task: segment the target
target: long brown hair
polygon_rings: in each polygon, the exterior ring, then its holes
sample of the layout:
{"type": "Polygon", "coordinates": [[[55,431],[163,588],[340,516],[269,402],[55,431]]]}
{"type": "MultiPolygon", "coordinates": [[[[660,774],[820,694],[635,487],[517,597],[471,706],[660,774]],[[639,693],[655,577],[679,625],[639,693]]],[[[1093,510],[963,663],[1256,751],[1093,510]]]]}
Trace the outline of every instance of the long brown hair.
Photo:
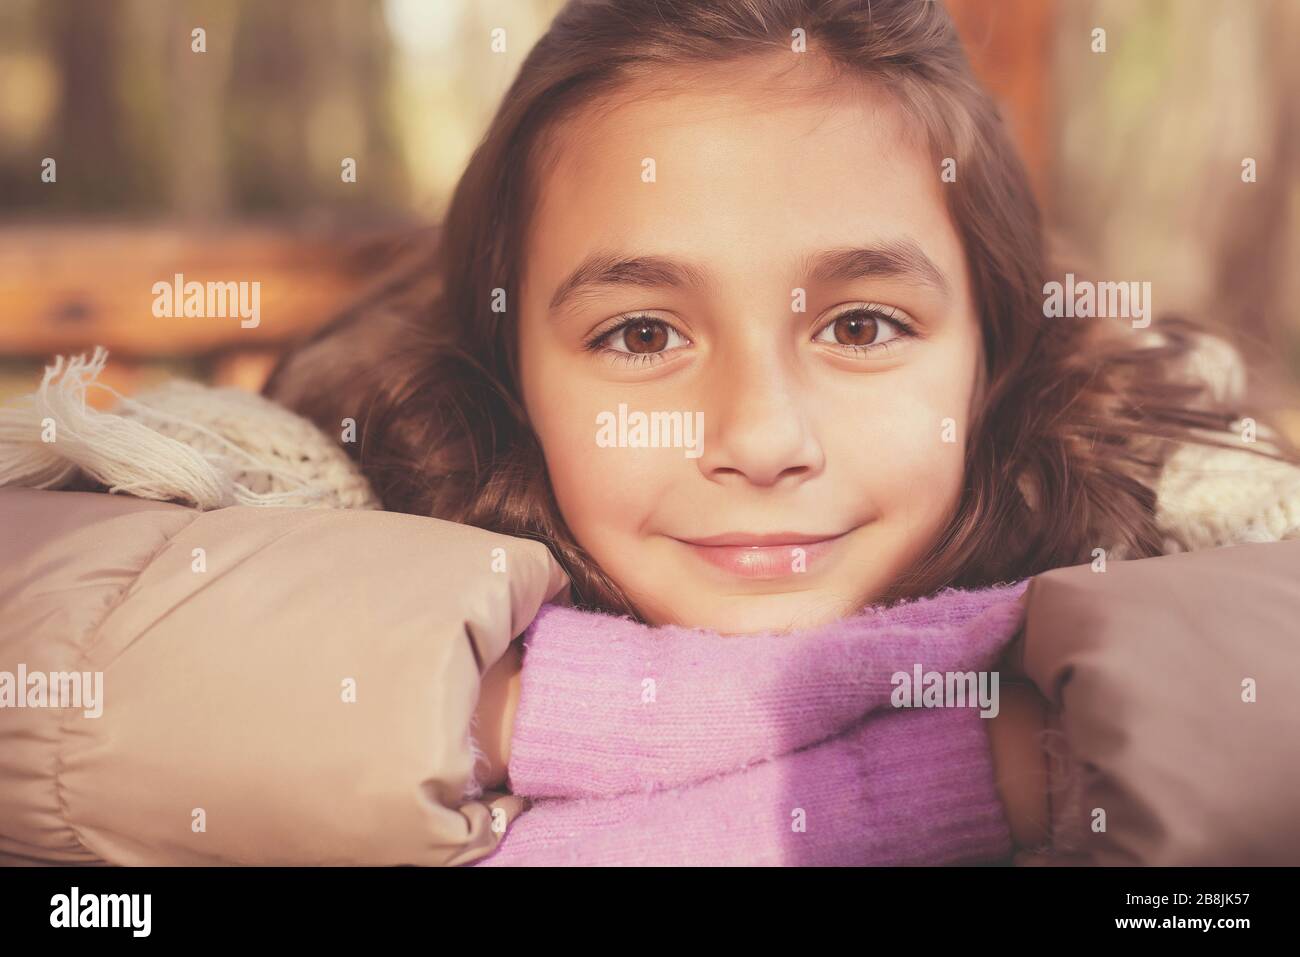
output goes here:
{"type": "Polygon", "coordinates": [[[460,180],[441,228],[410,237],[408,257],[390,279],[278,365],[263,391],[337,435],[343,417],[358,421],[358,442],[347,445],[388,509],[440,517],[546,542],[572,576],[575,600],[589,607],[636,615],[636,608],[571,535],[551,493],[543,456],[523,408],[516,373],[517,313],[491,309],[493,290],[505,289],[507,303],[518,303],[522,247],[532,209],[536,171],[562,118],[595,98],[664,67],[711,63],[767,51],[789,52],[793,29],[805,30],[809,55],[824,57],[840,77],[861,77],[893,95],[927,137],[937,172],[942,158],[955,158],[958,178],[946,186],[950,214],[964,246],[984,341],[983,402],[969,428],[966,455],[967,494],[930,552],[883,600],[924,595],[946,585],[977,586],[1089,560],[1094,548],[1121,549],[1125,558],[1159,555],[1165,536],[1156,528],[1154,483],[1166,455],[1176,440],[1228,445],[1229,428],[1242,411],[1220,407],[1183,370],[1196,333],[1186,320],[1162,321],[1163,336],[1146,339],[1110,320],[1045,319],[1042,301],[1047,270],[1039,212],[1024,170],[992,101],[975,80],[951,20],[940,3],[911,0],[571,0],[532,49],[460,180]]]}

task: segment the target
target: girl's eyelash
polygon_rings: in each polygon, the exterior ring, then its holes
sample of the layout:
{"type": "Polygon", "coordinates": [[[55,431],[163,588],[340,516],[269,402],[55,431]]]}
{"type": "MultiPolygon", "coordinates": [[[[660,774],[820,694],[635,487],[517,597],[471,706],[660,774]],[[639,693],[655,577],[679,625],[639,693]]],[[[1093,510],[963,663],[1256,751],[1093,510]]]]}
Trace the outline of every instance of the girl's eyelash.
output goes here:
{"type": "MultiPolygon", "coordinates": [[[[603,344],[614,335],[638,322],[657,323],[671,329],[684,339],[683,335],[664,319],[644,314],[632,314],[623,317],[612,326],[598,331],[584,341],[583,348],[589,352],[602,353],[612,361],[635,364],[662,361],[666,352],[650,353],[633,353],[609,348],[603,344]]],[[[837,314],[815,331],[815,337],[842,318],[858,315],[888,322],[898,329],[899,335],[895,338],[916,338],[919,334],[914,325],[896,308],[872,304],[852,308],[837,314]]],[[[895,339],[890,339],[882,343],[866,344],[834,343],[837,347],[859,353],[880,351],[889,352],[895,339]]]]}
{"type": "Polygon", "coordinates": [[[898,336],[881,343],[860,344],[842,343],[832,343],[837,347],[859,353],[882,352],[887,354],[895,348],[895,343],[898,339],[919,337],[919,333],[911,320],[895,307],[869,304],[848,309],[835,315],[815,331],[814,336],[820,335],[823,331],[834,326],[840,319],[853,316],[865,316],[878,321],[883,320],[898,328],[898,336]]]}
{"type": "Polygon", "coordinates": [[[583,343],[584,349],[591,352],[603,354],[612,361],[625,363],[642,364],[649,362],[661,361],[666,353],[633,353],[609,348],[602,345],[614,335],[639,322],[654,323],[660,324],[674,331],[685,340],[687,338],[666,321],[657,317],[641,314],[632,314],[623,317],[614,325],[596,332],[583,343]]]}

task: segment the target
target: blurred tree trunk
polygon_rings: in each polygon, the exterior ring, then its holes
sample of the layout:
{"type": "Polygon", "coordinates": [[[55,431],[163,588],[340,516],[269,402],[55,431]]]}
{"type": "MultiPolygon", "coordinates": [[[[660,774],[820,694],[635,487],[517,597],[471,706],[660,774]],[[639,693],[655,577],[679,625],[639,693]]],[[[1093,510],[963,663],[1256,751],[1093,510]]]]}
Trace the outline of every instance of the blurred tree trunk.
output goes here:
{"type": "Polygon", "coordinates": [[[50,3],[39,8],[49,40],[49,47],[63,81],[62,100],[58,118],[57,147],[50,155],[57,161],[59,189],[50,191],[50,199],[61,206],[85,210],[113,204],[131,185],[131,178],[119,175],[129,168],[130,154],[119,134],[122,119],[113,81],[118,71],[119,33],[123,10],[121,0],[104,0],[90,4],[50,3]]]}
{"type": "Polygon", "coordinates": [[[1293,267],[1300,255],[1297,239],[1300,204],[1292,198],[1300,196],[1300,97],[1300,59],[1295,52],[1296,38],[1300,36],[1300,3],[1276,2],[1255,7],[1258,18],[1254,26],[1261,36],[1261,70],[1270,80],[1260,89],[1259,121],[1253,142],[1243,144],[1242,157],[1250,156],[1257,161],[1257,182],[1250,184],[1240,183],[1240,165],[1225,171],[1230,178],[1235,171],[1238,182],[1232,185],[1239,200],[1227,208],[1219,235],[1220,247],[1216,263],[1215,300],[1210,309],[1214,318],[1236,329],[1255,362],[1270,360],[1290,363],[1292,376],[1300,376],[1300,276],[1293,267]]]}
{"type": "Polygon", "coordinates": [[[228,208],[230,189],[225,137],[229,82],[235,32],[244,4],[238,0],[208,0],[171,5],[161,17],[155,3],[137,7],[140,19],[150,16],[166,24],[159,61],[168,64],[169,81],[165,90],[168,116],[166,136],[158,145],[167,149],[170,158],[169,197],[171,210],[182,219],[200,220],[224,214],[228,208]],[[192,48],[192,31],[199,26],[206,31],[205,53],[195,53],[192,48]]]}

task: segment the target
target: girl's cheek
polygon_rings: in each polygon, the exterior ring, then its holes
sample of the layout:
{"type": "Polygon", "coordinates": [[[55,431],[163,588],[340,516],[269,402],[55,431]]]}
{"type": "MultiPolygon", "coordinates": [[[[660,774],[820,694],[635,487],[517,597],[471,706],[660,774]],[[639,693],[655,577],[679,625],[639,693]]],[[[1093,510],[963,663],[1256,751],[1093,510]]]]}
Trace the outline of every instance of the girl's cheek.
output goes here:
{"type": "Polygon", "coordinates": [[[642,521],[657,496],[658,472],[666,466],[662,458],[675,450],[626,448],[608,444],[609,428],[602,429],[602,420],[617,416],[620,399],[632,408],[642,408],[642,403],[628,394],[630,390],[611,386],[590,371],[588,357],[576,356],[546,340],[525,336],[520,345],[528,348],[524,384],[530,420],[544,451],[546,465],[561,514],[579,540],[590,549],[590,539],[642,521]]]}
{"type": "Polygon", "coordinates": [[[555,410],[540,431],[547,465],[560,510],[576,535],[583,536],[579,528],[596,534],[640,523],[669,481],[673,464],[667,461],[670,456],[682,457],[682,450],[626,447],[618,444],[617,404],[587,401],[555,410]],[[608,424],[611,417],[616,422],[612,430],[608,424]]]}
{"type": "Polygon", "coordinates": [[[916,517],[948,511],[960,490],[964,468],[968,399],[960,385],[962,377],[958,372],[945,386],[926,380],[917,380],[913,388],[904,378],[895,381],[888,397],[881,397],[870,411],[838,418],[832,427],[836,438],[828,452],[828,465],[842,476],[851,476],[862,483],[863,492],[882,513],[903,510],[916,517]]]}

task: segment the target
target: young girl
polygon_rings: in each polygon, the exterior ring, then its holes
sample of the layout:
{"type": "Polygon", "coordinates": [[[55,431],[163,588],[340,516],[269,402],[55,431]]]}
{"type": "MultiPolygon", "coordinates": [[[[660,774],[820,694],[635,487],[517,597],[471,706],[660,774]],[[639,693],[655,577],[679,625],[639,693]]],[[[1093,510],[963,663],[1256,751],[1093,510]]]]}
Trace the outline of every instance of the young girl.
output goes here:
{"type": "MultiPolygon", "coordinates": [[[[1168,321],[1157,335],[1122,319],[1045,318],[1043,285],[1051,280],[1035,198],[994,105],[976,83],[942,4],[903,0],[572,0],[530,53],[457,187],[442,229],[386,287],[280,364],[265,392],[333,432],[345,416],[362,424],[353,452],[388,509],[441,517],[547,542],[572,576],[575,603],[654,625],[676,624],[728,633],[805,628],[948,586],[979,587],[1090,560],[1096,547],[1129,559],[1162,553],[1153,487],[1163,461],[1179,441],[1237,445],[1230,427],[1243,410],[1221,407],[1186,375],[1190,327],[1168,321]],[[682,428],[636,432],[634,419],[682,428]]],[[[1016,827],[1042,822],[1040,755],[1032,744],[1042,708],[1012,691],[993,732],[996,761],[1025,767],[1025,792],[1006,797],[1016,827]]],[[[479,708],[501,732],[483,743],[503,781],[519,661],[515,653],[487,678],[479,708]]]]}

